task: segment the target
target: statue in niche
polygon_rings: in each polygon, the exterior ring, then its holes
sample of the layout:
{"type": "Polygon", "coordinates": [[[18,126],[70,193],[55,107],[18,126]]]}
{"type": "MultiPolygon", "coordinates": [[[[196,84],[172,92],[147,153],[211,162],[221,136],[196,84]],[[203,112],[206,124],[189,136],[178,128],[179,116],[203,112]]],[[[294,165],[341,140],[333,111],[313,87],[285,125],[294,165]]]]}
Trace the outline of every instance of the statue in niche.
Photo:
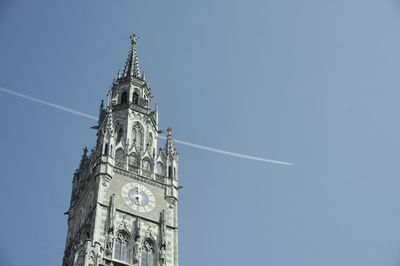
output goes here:
{"type": "Polygon", "coordinates": [[[112,254],[113,247],[114,237],[112,233],[108,233],[107,235],[106,242],[106,253],[108,254],[112,254]]]}
{"type": "Polygon", "coordinates": [[[160,263],[160,265],[164,266],[166,263],[166,254],[165,247],[164,245],[160,247],[159,257],[160,263]]]}
{"type": "Polygon", "coordinates": [[[139,261],[140,257],[141,249],[141,239],[140,230],[141,232],[140,223],[140,219],[138,218],[136,222],[136,232],[133,245],[133,258],[134,262],[135,262],[139,261]]]}
{"type": "Polygon", "coordinates": [[[133,245],[134,261],[139,261],[140,257],[141,246],[140,243],[140,236],[138,235],[136,235],[135,238],[133,245]]]}

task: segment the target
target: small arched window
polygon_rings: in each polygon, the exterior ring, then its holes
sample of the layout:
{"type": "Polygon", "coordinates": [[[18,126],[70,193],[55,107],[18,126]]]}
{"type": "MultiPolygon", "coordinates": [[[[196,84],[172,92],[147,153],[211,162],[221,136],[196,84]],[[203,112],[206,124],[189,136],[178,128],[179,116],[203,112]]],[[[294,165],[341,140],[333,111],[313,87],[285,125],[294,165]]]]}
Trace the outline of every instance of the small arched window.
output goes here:
{"type": "Polygon", "coordinates": [[[115,155],[115,160],[122,162],[125,162],[125,153],[123,149],[121,148],[120,148],[116,150],[115,155]]]}
{"type": "Polygon", "coordinates": [[[139,96],[137,92],[134,92],[133,94],[132,101],[134,104],[138,104],[138,100],[139,96]]]}
{"type": "Polygon", "coordinates": [[[114,257],[116,259],[123,261],[128,261],[128,237],[123,233],[119,233],[117,238],[115,242],[114,257]]]}
{"type": "Polygon", "coordinates": [[[161,162],[157,162],[156,169],[156,173],[160,175],[164,175],[164,168],[162,163],[161,162]]]}
{"type": "Polygon", "coordinates": [[[108,143],[106,143],[104,149],[104,155],[106,155],[107,157],[108,153],[108,143]]]}
{"type": "Polygon", "coordinates": [[[128,100],[128,95],[126,91],[124,91],[121,95],[121,103],[126,103],[128,100]]]}
{"type": "Polygon", "coordinates": [[[151,164],[148,158],[147,158],[143,160],[143,165],[142,163],[143,169],[143,170],[148,171],[152,170],[151,169],[151,164]]]}
{"type": "Polygon", "coordinates": [[[153,266],[154,264],[154,247],[152,243],[150,241],[146,240],[142,248],[141,261],[141,266],[153,266]]]}
{"type": "Polygon", "coordinates": [[[173,177],[173,173],[172,166],[169,166],[168,169],[168,177],[173,177]]]}
{"type": "Polygon", "coordinates": [[[135,123],[133,126],[132,139],[137,151],[140,151],[142,148],[144,139],[143,128],[140,123],[136,122],[135,123]]]}
{"type": "Polygon", "coordinates": [[[120,127],[117,134],[117,138],[116,143],[118,143],[122,140],[123,136],[123,129],[124,128],[120,127]]]}
{"type": "Polygon", "coordinates": [[[129,157],[129,165],[131,165],[137,167],[138,167],[138,160],[136,154],[130,154],[129,157]]]}

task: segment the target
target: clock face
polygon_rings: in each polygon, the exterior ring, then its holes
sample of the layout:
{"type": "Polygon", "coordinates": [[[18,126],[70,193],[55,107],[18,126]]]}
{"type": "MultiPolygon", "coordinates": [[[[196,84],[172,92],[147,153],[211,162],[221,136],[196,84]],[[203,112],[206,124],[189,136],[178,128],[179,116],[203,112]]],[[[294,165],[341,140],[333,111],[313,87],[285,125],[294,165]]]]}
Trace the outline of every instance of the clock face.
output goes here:
{"type": "Polygon", "coordinates": [[[122,198],[127,205],[131,208],[136,211],[143,212],[149,212],[153,210],[156,204],[155,199],[152,193],[149,189],[142,185],[135,183],[128,183],[121,189],[122,198]]]}

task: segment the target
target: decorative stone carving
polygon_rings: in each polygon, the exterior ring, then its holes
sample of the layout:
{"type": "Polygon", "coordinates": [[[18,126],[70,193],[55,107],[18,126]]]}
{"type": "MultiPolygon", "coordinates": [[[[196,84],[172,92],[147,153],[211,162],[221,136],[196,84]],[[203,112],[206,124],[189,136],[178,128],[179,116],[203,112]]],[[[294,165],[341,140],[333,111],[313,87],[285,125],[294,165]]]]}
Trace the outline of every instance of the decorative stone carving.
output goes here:
{"type": "Polygon", "coordinates": [[[109,186],[109,182],[110,184],[111,178],[108,176],[102,176],[102,185],[106,188],[110,187],[109,186]]]}
{"type": "Polygon", "coordinates": [[[166,265],[166,253],[165,246],[162,246],[160,249],[159,253],[159,257],[160,265],[162,266],[166,265]]]}

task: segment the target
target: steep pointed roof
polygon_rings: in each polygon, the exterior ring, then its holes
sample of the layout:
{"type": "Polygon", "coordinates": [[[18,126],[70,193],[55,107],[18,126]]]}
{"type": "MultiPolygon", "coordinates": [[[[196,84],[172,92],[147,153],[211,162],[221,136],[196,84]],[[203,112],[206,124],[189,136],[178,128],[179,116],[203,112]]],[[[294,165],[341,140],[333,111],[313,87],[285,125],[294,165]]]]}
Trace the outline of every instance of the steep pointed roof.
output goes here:
{"type": "Polygon", "coordinates": [[[129,77],[140,78],[140,72],[138,59],[136,47],[136,43],[138,39],[138,38],[135,34],[131,34],[133,35],[130,35],[131,42],[131,46],[127,61],[126,62],[123,74],[123,77],[129,77]]]}

